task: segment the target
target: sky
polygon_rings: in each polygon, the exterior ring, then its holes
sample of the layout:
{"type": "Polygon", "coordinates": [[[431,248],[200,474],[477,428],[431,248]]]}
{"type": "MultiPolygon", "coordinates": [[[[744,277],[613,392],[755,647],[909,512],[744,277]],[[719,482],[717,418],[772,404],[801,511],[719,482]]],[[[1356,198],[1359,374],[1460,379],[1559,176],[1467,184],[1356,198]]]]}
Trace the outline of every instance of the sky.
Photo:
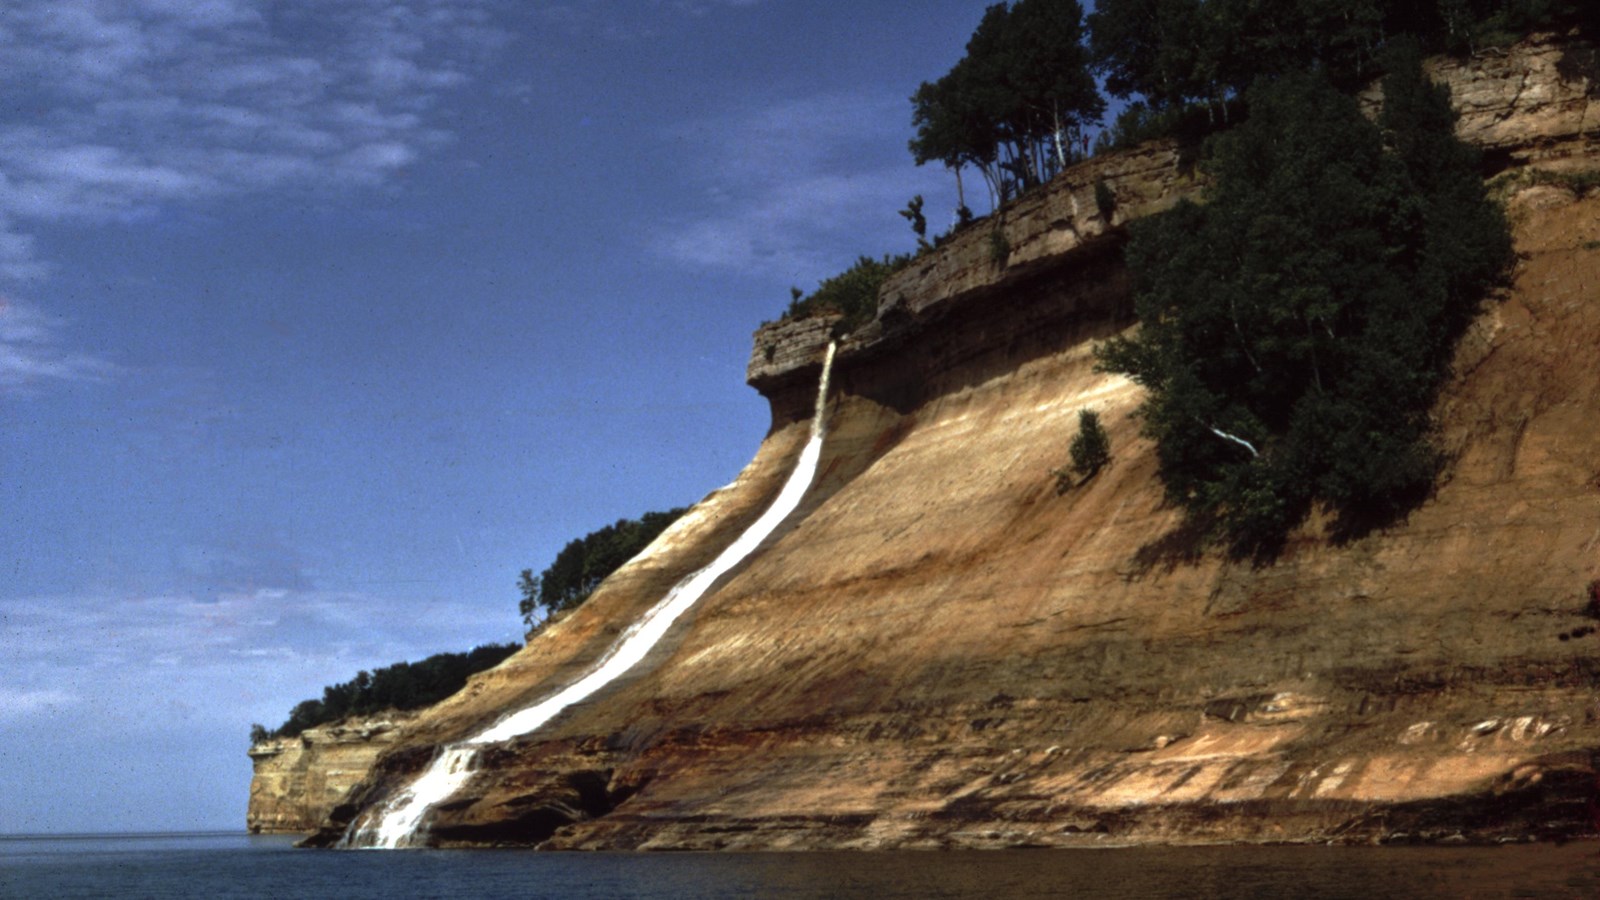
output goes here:
{"type": "Polygon", "coordinates": [[[908,251],[915,238],[897,210],[922,193],[935,231],[947,224],[956,199],[949,173],[911,163],[910,93],[954,65],[987,0],[6,0],[0,14],[0,468],[0,833],[239,829],[245,818],[250,723],[278,726],[294,704],[363,669],[520,637],[517,573],[544,568],[567,541],[619,518],[694,502],[736,476],[770,425],[765,401],[742,382],[754,328],[860,255],[908,251]]]}

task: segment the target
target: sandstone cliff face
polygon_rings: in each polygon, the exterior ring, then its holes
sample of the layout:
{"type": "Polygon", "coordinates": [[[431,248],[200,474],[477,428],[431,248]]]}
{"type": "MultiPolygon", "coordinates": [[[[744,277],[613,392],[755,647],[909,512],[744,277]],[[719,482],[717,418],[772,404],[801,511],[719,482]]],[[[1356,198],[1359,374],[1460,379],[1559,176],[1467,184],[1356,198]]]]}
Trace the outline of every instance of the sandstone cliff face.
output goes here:
{"type": "MultiPolygon", "coordinates": [[[[1482,839],[1590,831],[1600,727],[1600,641],[1587,591],[1600,575],[1600,227],[1600,198],[1533,186],[1509,199],[1522,259],[1509,295],[1486,311],[1460,350],[1456,376],[1439,405],[1440,439],[1454,460],[1436,495],[1399,527],[1336,547],[1311,522],[1273,565],[1254,568],[1196,549],[1162,501],[1153,450],[1137,433],[1135,386],[1092,370],[1091,343],[1129,326],[1118,218],[1165,207],[1194,186],[1171,148],[1154,147],[1068,176],[1007,215],[1008,260],[993,260],[981,225],[892,281],[881,318],[841,349],[822,471],[797,515],[693,610],[637,670],[531,735],[484,753],[481,771],[431,818],[434,842],[585,848],[1032,847],[1136,841],[1482,839]],[[1058,495],[1054,478],[1082,407],[1098,410],[1111,435],[1113,464],[1090,483],[1058,495]],[[1118,195],[1110,221],[1093,200],[1096,180],[1118,195]]],[[[675,580],[704,564],[769,502],[800,449],[827,322],[768,325],[757,335],[750,380],[773,400],[774,430],[737,482],[710,496],[571,616],[415,722],[325,824],[324,841],[426,764],[436,746],[570,681],[675,580]]],[[[1492,146],[1498,165],[1600,166],[1588,143],[1591,50],[1543,44],[1443,74],[1471,104],[1463,125],[1492,146]]]]}
{"type": "Polygon", "coordinates": [[[249,749],[254,769],[247,813],[247,828],[253,833],[308,833],[316,830],[335,806],[368,774],[378,756],[396,742],[402,725],[411,717],[405,713],[310,729],[299,737],[274,739],[258,743],[249,749]]]}

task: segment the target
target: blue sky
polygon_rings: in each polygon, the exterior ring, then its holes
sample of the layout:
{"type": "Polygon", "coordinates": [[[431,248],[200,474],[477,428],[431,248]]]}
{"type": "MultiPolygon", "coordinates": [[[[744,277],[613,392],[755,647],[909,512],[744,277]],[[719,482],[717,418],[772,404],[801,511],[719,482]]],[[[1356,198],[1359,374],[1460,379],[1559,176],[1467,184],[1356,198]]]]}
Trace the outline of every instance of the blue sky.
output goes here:
{"type": "Polygon", "coordinates": [[[695,501],[738,473],[769,425],[764,401],[742,383],[752,329],[859,254],[909,250],[913,236],[896,211],[921,192],[939,229],[955,204],[952,178],[910,162],[910,92],[958,60],[986,0],[573,0],[7,0],[0,20],[0,368],[0,832],[237,828],[244,821],[249,723],[279,724],[292,704],[364,668],[519,637],[516,573],[545,566],[565,541],[621,517],[695,501]]]}

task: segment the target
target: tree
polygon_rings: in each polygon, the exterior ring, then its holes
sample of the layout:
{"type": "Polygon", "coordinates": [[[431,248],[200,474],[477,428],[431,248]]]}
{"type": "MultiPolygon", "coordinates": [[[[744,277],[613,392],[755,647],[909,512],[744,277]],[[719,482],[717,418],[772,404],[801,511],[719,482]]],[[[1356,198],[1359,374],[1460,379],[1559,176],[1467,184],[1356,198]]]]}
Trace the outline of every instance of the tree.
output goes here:
{"type": "Polygon", "coordinates": [[[374,672],[361,671],[353,680],[324,687],[322,701],[309,699],[296,704],[284,724],[271,731],[258,724],[250,726],[252,745],[271,738],[295,737],[310,728],[356,716],[367,716],[387,709],[408,710],[433,704],[459,691],[471,675],[496,665],[522,646],[517,644],[492,644],[476,647],[466,653],[438,653],[417,663],[401,662],[378,669],[374,672]]]}
{"type": "Polygon", "coordinates": [[[539,611],[542,605],[541,598],[541,579],[533,574],[532,569],[525,569],[520,572],[518,586],[521,597],[519,604],[519,613],[527,628],[531,630],[535,627],[539,617],[539,611]]]}
{"type": "Polygon", "coordinates": [[[919,251],[931,249],[932,245],[926,240],[927,228],[927,221],[923,211],[925,201],[923,195],[919,194],[914,196],[905,209],[899,211],[899,215],[907,220],[916,235],[919,251]]]}
{"type": "Polygon", "coordinates": [[[913,119],[916,135],[909,144],[916,165],[938,160],[953,172],[957,181],[960,207],[967,206],[960,172],[969,165],[977,168],[988,183],[992,200],[999,187],[999,170],[997,166],[1000,141],[997,120],[984,105],[987,98],[980,94],[980,80],[974,73],[974,66],[963,60],[937,82],[924,82],[912,96],[913,119]]]}
{"type": "Polygon", "coordinates": [[[1032,160],[1037,180],[1043,181],[1069,164],[1073,137],[1084,123],[1098,120],[1105,108],[1092,74],[1085,39],[1082,8],[1076,0],[1017,0],[1004,24],[997,78],[1013,99],[1004,129],[1009,140],[1027,148],[1022,158],[1032,160]]]}
{"type": "Polygon", "coordinates": [[[1095,12],[1089,18],[1091,59],[1105,77],[1107,92],[1119,98],[1141,97],[1151,107],[1158,110],[1183,105],[1213,93],[1212,80],[1204,75],[1216,30],[1203,27],[1209,19],[1201,15],[1202,0],[1098,0],[1095,12]]]}
{"type": "Polygon", "coordinates": [[[1097,120],[1105,108],[1090,71],[1084,40],[1082,7],[1076,0],[1020,0],[1013,4],[999,3],[989,6],[968,43],[965,56],[938,82],[922,84],[913,96],[913,123],[918,133],[909,146],[918,165],[937,159],[956,173],[960,188],[960,170],[969,164],[978,168],[988,184],[993,202],[999,205],[1018,191],[1046,180],[1070,162],[1072,138],[1085,123],[1097,120]]]}
{"type": "Polygon", "coordinates": [[[1536,30],[1559,29],[1576,26],[1593,36],[1600,32],[1600,6],[1589,0],[1437,0],[1428,22],[1437,30],[1428,36],[1438,38],[1428,43],[1455,53],[1475,52],[1485,47],[1508,44],[1536,30]]]}
{"type": "Polygon", "coordinates": [[[1074,471],[1083,479],[1089,479],[1110,461],[1110,449],[1109,438],[1100,422],[1098,414],[1091,410],[1080,410],[1078,418],[1079,425],[1078,430],[1069,445],[1069,453],[1074,471]]]}
{"type": "Polygon", "coordinates": [[[543,617],[574,608],[586,600],[602,581],[635,556],[685,512],[685,507],[661,512],[648,512],[637,520],[623,519],[569,542],[539,576],[534,576],[531,569],[522,571],[518,585],[521,596],[519,609],[527,626],[532,629],[541,610],[543,617]]]}
{"type": "Polygon", "coordinates": [[[1428,441],[1429,411],[1461,331],[1512,259],[1504,216],[1486,198],[1470,152],[1454,138],[1448,95],[1425,82],[1414,50],[1396,57],[1384,85],[1389,99],[1379,124],[1372,123],[1321,74],[1290,76],[1259,85],[1249,93],[1249,121],[1213,139],[1207,204],[1187,203],[1135,227],[1127,253],[1141,330],[1098,349],[1102,368],[1128,374],[1150,391],[1141,411],[1144,432],[1156,441],[1160,472],[1169,500],[1185,509],[1193,522],[1226,537],[1236,552],[1269,552],[1316,502],[1336,512],[1340,531],[1355,531],[1393,519],[1426,494],[1437,469],[1438,457],[1428,441]]]}
{"type": "Polygon", "coordinates": [[[1396,38],[1409,38],[1427,49],[1466,53],[1489,45],[1506,44],[1536,30],[1576,25],[1592,31],[1600,24],[1600,4],[1584,0],[1236,0],[1099,0],[1088,22],[1093,66],[1105,76],[1107,90],[1116,97],[1139,100],[1157,114],[1200,102],[1226,118],[1229,99],[1245,92],[1258,78],[1272,78],[1316,70],[1346,91],[1362,87],[1379,72],[1378,58],[1396,38]]]}
{"type": "Polygon", "coordinates": [[[1373,70],[1373,61],[1387,35],[1388,7],[1410,11],[1417,5],[1387,0],[1101,0],[1089,21],[1093,65],[1106,76],[1107,91],[1121,98],[1137,97],[1157,112],[1203,102],[1216,118],[1227,119],[1229,99],[1245,91],[1259,77],[1277,77],[1318,69],[1343,88],[1357,87],[1373,70]]]}

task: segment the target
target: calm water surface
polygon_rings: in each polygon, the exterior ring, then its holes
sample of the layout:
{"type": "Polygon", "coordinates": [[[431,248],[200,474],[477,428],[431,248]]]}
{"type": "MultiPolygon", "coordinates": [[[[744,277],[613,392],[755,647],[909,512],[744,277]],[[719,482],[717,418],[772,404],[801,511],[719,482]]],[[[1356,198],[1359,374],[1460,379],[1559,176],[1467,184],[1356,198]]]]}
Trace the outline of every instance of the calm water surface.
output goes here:
{"type": "Polygon", "coordinates": [[[0,838],[0,898],[243,898],[247,897],[436,898],[470,897],[687,900],[691,898],[870,898],[874,900],[977,897],[1148,898],[1534,898],[1600,898],[1600,844],[1494,848],[1148,848],[1117,850],[926,853],[709,854],[547,854],[494,851],[333,852],[293,850],[288,838],[235,835],[166,835],[65,838],[0,838]]]}

